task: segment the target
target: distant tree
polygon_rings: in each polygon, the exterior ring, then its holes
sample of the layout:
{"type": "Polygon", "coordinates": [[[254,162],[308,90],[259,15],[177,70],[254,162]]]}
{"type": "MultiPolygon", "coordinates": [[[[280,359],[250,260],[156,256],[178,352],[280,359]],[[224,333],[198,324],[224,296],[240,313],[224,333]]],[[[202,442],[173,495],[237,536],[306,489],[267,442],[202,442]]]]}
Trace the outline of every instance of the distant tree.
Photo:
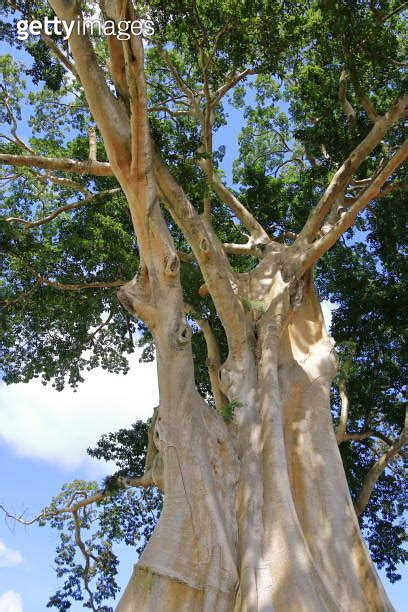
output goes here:
{"type": "Polygon", "coordinates": [[[128,372],[127,355],[142,344],[144,360],[157,359],[161,402],[151,422],[104,436],[89,454],[116,461],[119,471],[103,484],[73,482],[34,520],[62,530],[55,564],[64,584],[47,604],[64,611],[75,599],[94,610],[106,610],[105,602],[117,594],[115,542],[134,543],[139,553],[148,541],[164,500],[160,517],[117,610],[233,610],[248,611],[392,610],[362,541],[357,516],[375,562],[394,580],[403,557],[403,447],[407,440],[404,379],[404,300],[406,225],[401,203],[405,193],[408,144],[403,139],[408,97],[404,95],[404,4],[396,2],[296,1],[152,0],[146,7],[117,0],[94,3],[72,0],[8,0],[2,7],[4,39],[16,45],[16,20],[57,16],[68,22],[94,15],[99,4],[104,19],[137,21],[148,10],[156,31],[143,45],[142,38],[71,34],[67,43],[61,35],[43,33],[18,44],[33,58],[29,66],[8,56],[1,57],[1,174],[2,326],[1,369],[7,383],[27,381],[39,376],[59,389],[82,382],[87,370],[100,366],[113,373],[128,372]],[[231,188],[221,170],[227,143],[221,140],[232,107],[243,115],[231,188]],[[335,304],[332,329],[338,351],[326,331],[316,289],[335,304]],[[30,108],[31,138],[23,138],[21,129],[30,108]]]}

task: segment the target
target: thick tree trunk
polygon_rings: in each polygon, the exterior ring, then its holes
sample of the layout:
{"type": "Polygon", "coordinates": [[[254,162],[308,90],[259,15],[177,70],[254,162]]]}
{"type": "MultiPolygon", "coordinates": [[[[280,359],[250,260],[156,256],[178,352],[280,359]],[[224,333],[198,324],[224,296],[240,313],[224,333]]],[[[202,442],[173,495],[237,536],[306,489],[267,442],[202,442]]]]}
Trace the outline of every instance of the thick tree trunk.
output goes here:
{"type": "Polygon", "coordinates": [[[393,609],[381,585],[360,534],[336,442],[329,409],[330,388],[335,369],[332,343],[326,332],[317,298],[310,280],[303,289],[303,300],[288,320],[284,312],[284,283],[276,285],[274,302],[257,324],[257,345],[253,352],[236,359],[231,355],[221,370],[221,388],[226,396],[241,401],[235,412],[234,423],[228,426],[198,395],[194,383],[190,349],[166,354],[166,339],[157,335],[160,405],[153,435],[163,463],[165,503],[159,523],[138,564],[117,608],[117,612],[174,611],[297,612],[338,611],[385,611],[393,609]]]}

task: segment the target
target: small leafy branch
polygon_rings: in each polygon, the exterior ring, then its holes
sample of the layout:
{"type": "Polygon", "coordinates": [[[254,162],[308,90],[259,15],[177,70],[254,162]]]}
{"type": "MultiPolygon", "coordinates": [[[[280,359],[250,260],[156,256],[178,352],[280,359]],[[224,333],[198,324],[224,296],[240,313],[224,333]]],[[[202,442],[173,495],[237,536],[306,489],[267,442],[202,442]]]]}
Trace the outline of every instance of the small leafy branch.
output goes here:
{"type": "Polygon", "coordinates": [[[230,423],[233,421],[235,414],[235,410],[243,406],[243,403],[237,400],[231,400],[233,401],[227,403],[222,406],[221,405],[220,413],[225,422],[230,423]]]}

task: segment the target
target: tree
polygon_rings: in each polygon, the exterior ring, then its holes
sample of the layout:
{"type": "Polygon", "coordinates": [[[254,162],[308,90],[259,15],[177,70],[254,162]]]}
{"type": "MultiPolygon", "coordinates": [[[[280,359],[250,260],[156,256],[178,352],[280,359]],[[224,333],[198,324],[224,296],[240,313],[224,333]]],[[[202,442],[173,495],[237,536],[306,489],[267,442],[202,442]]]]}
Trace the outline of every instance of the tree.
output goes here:
{"type": "MultiPolygon", "coordinates": [[[[400,324],[384,306],[394,302],[403,278],[401,213],[395,210],[405,188],[403,165],[408,150],[403,131],[408,99],[402,95],[403,41],[401,6],[394,2],[247,2],[201,0],[170,2],[152,1],[148,6],[156,31],[144,46],[141,36],[101,36],[71,31],[68,45],[61,34],[42,32],[41,38],[24,43],[35,62],[27,73],[46,86],[28,93],[36,112],[31,121],[33,136],[27,144],[18,132],[23,85],[20,68],[8,58],[4,61],[3,118],[9,126],[0,157],[5,170],[1,245],[4,255],[2,370],[8,383],[40,376],[62,388],[66,378],[74,386],[82,380],[84,369],[100,365],[114,372],[126,370],[125,353],[132,351],[136,329],[142,335],[147,359],[155,349],[161,398],[151,426],[144,473],[131,483],[126,473],[119,485],[158,486],[165,494],[160,518],[117,610],[392,610],[362,540],[337,444],[348,467],[357,514],[363,513],[377,480],[380,486],[370,517],[387,525],[390,544],[387,559],[398,559],[401,534],[392,522],[401,514],[399,502],[387,511],[380,503],[390,498],[389,463],[400,456],[406,440],[400,367],[400,324]],[[228,103],[245,110],[239,155],[233,167],[237,190],[227,187],[219,167],[225,150],[213,143],[228,119],[228,103]],[[341,304],[333,325],[340,339],[340,369],[332,409],[340,413],[335,433],[329,409],[331,385],[337,369],[333,342],[326,331],[314,283],[341,304]],[[360,375],[371,384],[356,390],[360,375]]],[[[3,31],[13,39],[12,17],[54,17],[76,24],[95,11],[95,5],[66,0],[26,2],[8,1],[3,31]]],[[[100,4],[105,20],[138,22],[144,7],[107,0],[100,4]]],[[[103,502],[113,483],[103,491],[86,490],[73,514],[93,501],[103,502]]],[[[70,488],[63,499],[78,493],[70,488]]]]}

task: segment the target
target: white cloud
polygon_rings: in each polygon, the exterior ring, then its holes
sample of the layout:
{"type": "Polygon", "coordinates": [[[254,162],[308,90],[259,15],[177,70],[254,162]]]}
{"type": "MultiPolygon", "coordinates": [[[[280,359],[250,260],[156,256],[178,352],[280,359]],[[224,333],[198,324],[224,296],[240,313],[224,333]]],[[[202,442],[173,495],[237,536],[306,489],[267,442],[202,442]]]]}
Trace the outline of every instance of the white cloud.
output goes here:
{"type": "Polygon", "coordinates": [[[23,562],[23,558],[19,551],[11,549],[6,546],[2,540],[0,540],[0,568],[9,567],[21,564],[23,562]]]}
{"type": "Polygon", "coordinates": [[[89,372],[86,381],[80,385],[76,393],[69,388],[57,393],[51,386],[43,386],[40,381],[34,380],[26,384],[0,385],[0,441],[10,444],[15,451],[22,456],[39,459],[55,463],[66,470],[84,466],[95,475],[101,473],[102,465],[87,456],[86,447],[94,445],[101,435],[128,426],[139,418],[144,420],[152,414],[152,409],[158,402],[156,363],[138,363],[139,352],[131,361],[131,368],[127,376],[111,374],[101,369],[89,372]]]}
{"type": "Polygon", "coordinates": [[[0,612],[23,612],[23,608],[21,595],[14,591],[8,591],[0,596],[0,612]]]}

